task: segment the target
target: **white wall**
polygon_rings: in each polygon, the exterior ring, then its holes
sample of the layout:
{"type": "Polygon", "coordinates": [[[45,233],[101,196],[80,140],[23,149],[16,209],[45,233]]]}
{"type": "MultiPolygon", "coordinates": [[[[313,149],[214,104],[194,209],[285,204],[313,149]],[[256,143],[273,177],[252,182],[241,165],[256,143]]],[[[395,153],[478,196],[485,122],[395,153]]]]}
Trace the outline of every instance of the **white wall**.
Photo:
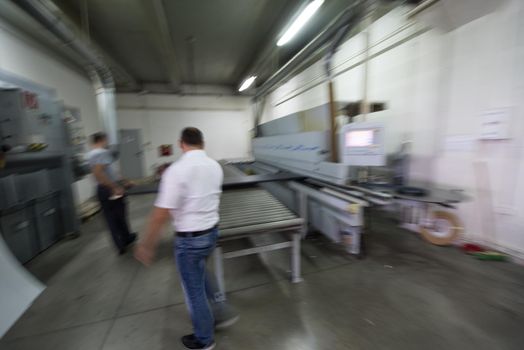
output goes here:
{"type": "Polygon", "coordinates": [[[207,152],[212,158],[217,159],[247,157],[249,153],[250,141],[249,131],[253,128],[253,120],[248,98],[233,96],[191,96],[119,94],[117,100],[119,129],[140,129],[145,147],[145,175],[151,175],[157,165],[174,160],[180,156],[177,144],[181,130],[185,127],[192,126],[201,129],[204,134],[207,152]],[[174,155],[170,157],[158,157],[158,147],[163,144],[174,144],[174,155]]]}
{"type": "MultiPolygon", "coordinates": [[[[447,32],[429,27],[420,20],[412,22],[407,21],[405,8],[397,8],[373,24],[370,30],[371,46],[368,85],[368,98],[373,101],[386,101],[389,109],[369,118],[385,121],[387,130],[387,150],[393,152],[403,139],[411,139],[413,159],[411,170],[412,178],[464,188],[473,200],[460,205],[459,214],[465,225],[465,238],[488,243],[524,257],[524,124],[523,120],[524,24],[520,19],[524,13],[524,4],[517,0],[502,1],[496,11],[447,32]],[[512,108],[512,139],[504,141],[479,141],[480,114],[488,108],[512,108]]],[[[268,95],[263,122],[328,102],[327,85],[323,80],[322,62],[318,62],[268,95]]],[[[335,96],[337,100],[359,101],[364,95],[364,35],[360,33],[343,44],[335,57],[335,96]]]]}
{"type": "Polygon", "coordinates": [[[523,115],[524,107],[522,77],[524,73],[524,24],[521,20],[524,10],[524,4],[520,1],[511,1],[496,12],[457,29],[448,35],[449,44],[453,50],[450,65],[452,73],[447,83],[448,94],[445,98],[447,102],[446,121],[442,129],[444,136],[462,134],[475,137],[480,133],[479,115],[488,108],[508,107],[512,109],[511,139],[503,141],[485,141],[475,142],[471,150],[463,152],[440,151],[436,164],[435,177],[440,181],[455,182],[470,189],[475,200],[465,205],[463,209],[470,236],[475,240],[492,242],[503,247],[520,252],[524,252],[524,209],[522,201],[524,197],[524,177],[522,171],[524,164],[524,130],[523,115]]]}
{"type": "MultiPolygon", "coordinates": [[[[95,96],[91,81],[85,76],[69,68],[61,62],[48,54],[29,38],[22,34],[0,19],[0,69],[23,78],[55,90],[57,94],[58,99],[63,101],[65,105],[76,107],[80,109],[83,124],[87,135],[99,131],[100,127],[95,96]]],[[[74,189],[76,203],[80,203],[92,196],[92,182],[87,178],[75,184],[74,189]]]]}

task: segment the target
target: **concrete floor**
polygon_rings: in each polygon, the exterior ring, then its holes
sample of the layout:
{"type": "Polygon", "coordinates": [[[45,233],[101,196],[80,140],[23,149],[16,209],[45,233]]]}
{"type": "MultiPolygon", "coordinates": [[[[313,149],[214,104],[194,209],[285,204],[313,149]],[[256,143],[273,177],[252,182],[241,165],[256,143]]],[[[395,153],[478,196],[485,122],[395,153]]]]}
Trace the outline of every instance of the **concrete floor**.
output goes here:
{"type": "MultiPolygon", "coordinates": [[[[431,246],[415,235],[397,228],[391,221],[378,217],[373,222],[368,246],[369,254],[365,260],[357,260],[347,256],[336,246],[319,237],[304,241],[302,253],[304,283],[290,284],[287,279],[289,266],[287,251],[269,252],[262,260],[254,255],[226,261],[225,268],[229,299],[241,312],[241,320],[230,329],[217,333],[217,349],[311,350],[318,349],[524,349],[524,268],[510,263],[481,262],[463,254],[457,249],[431,246]]],[[[0,349],[77,350],[133,350],[183,349],[178,339],[191,330],[180,286],[171,255],[171,237],[167,235],[160,248],[157,264],[146,269],[132,259],[132,255],[118,256],[113,250],[101,219],[98,215],[83,226],[81,238],[62,241],[30,263],[28,268],[49,286],[0,342],[0,349]]],[[[141,229],[153,198],[145,196],[132,199],[130,212],[134,229],[141,229]]]]}

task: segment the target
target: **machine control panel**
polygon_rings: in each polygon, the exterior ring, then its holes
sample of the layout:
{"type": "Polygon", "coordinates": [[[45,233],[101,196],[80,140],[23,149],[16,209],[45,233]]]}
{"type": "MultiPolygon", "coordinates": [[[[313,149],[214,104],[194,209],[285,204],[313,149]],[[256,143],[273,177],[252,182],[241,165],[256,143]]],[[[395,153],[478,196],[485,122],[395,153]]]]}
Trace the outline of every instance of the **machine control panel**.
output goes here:
{"type": "Polygon", "coordinates": [[[342,163],[352,166],[385,166],[384,135],[384,128],[383,124],[375,122],[359,122],[344,125],[341,129],[339,135],[340,159],[342,163]]]}

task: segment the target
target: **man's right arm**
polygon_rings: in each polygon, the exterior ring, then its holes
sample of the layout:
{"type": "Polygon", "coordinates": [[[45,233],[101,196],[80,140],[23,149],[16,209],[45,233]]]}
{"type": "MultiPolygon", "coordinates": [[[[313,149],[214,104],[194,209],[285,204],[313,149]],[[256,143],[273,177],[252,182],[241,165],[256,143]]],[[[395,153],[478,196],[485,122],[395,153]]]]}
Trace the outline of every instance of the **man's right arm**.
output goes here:
{"type": "Polygon", "coordinates": [[[116,195],[121,195],[124,193],[124,189],[116,183],[110,180],[106,173],[105,168],[107,165],[103,164],[95,164],[92,169],[93,175],[94,175],[97,182],[97,183],[110,189],[116,195]]]}
{"type": "Polygon", "coordinates": [[[167,222],[170,216],[170,210],[165,208],[160,208],[155,206],[152,212],[151,211],[149,222],[144,236],[135,248],[134,257],[142,263],[147,266],[151,265],[154,257],[156,248],[158,244],[162,230],[163,225],[167,222]]]}
{"type": "Polygon", "coordinates": [[[173,168],[169,168],[164,174],[160,183],[159,190],[153,211],[152,211],[145,235],[135,249],[135,257],[145,265],[151,265],[160,236],[162,227],[171,215],[171,211],[179,207],[181,199],[181,190],[179,172],[176,176],[173,172],[173,168]]]}

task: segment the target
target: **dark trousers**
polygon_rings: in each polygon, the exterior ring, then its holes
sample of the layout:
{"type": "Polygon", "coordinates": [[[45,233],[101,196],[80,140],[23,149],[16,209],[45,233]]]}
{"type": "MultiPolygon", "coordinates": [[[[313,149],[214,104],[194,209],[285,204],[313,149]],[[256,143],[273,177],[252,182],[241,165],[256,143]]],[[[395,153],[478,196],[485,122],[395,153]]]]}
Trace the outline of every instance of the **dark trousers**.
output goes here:
{"type": "Polygon", "coordinates": [[[102,211],[116,247],[120,250],[126,247],[131,240],[129,228],[127,221],[127,213],[125,196],[114,200],[110,200],[111,192],[109,189],[103,186],[97,186],[97,196],[100,203],[102,211]]]}

